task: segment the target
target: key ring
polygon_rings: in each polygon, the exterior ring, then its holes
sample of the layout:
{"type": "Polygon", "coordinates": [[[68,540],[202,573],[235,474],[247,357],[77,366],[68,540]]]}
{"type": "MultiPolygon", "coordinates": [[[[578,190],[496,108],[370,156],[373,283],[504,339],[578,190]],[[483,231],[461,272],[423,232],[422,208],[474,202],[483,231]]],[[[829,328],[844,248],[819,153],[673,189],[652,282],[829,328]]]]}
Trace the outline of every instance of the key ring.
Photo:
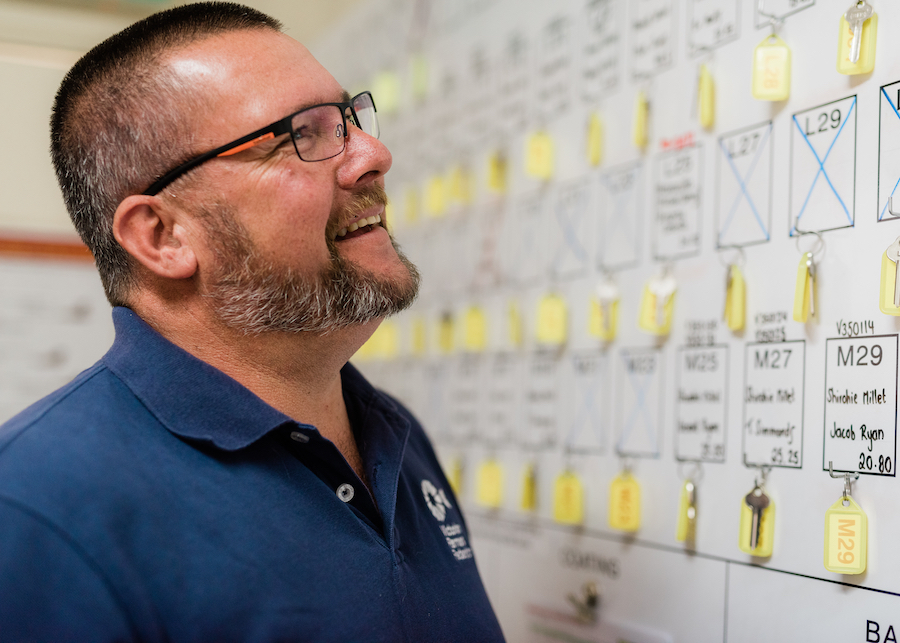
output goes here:
{"type": "Polygon", "coordinates": [[[857,472],[846,472],[836,475],[833,470],[833,461],[829,461],[829,474],[831,478],[838,479],[843,478],[844,482],[843,493],[842,497],[846,499],[850,497],[851,483],[851,476],[854,480],[858,480],[860,474],[857,472]]]}
{"type": "Polygon", "coordinates": [[[746,263],[746,256],[743,247],[739,246],[735,246],[731,247],[723,247],[718,249],[723,251],[729,249],[736,250],[738,254],[736,260],[727,262],[723,260],[724,253],[720,251],[717,255],[720,263],[723,267],[729,268],[733,265],[737,265],[739,268],[743,268],[746,263]]]}
{"type": "Polygon", "coordinates": [[[800,241],[805,236],[813,235],[816,237],[816,241],[810,250],[806,251],[815,257],[819,253],[824,251],[825,247],[825,243],[821,233],[814,231],[803,231],[795,228],[799,234],[796,237],[795,242],[795,246],[798,252],[805,255],[805,252],[800,249],[800,241]]]}
{"type": "Polygon", "coordinates": [[[772,30],[770,37],[775,35],[778,28],[783,25],[785,16],[779,16],[767,12],[763,10],[763,0],[757,0],[757,14],[767,19],[768,20],[772,30]]]}
{"type": "Polygon", "coordinates": [[[703,474],[702,463],[699,461],[693,461],[693,467],[686,477],[682,468],[688,461],[678,461],[678,474],[680,478],[692,481],[696,484],[700,482],[703,478],[703,474]]]}

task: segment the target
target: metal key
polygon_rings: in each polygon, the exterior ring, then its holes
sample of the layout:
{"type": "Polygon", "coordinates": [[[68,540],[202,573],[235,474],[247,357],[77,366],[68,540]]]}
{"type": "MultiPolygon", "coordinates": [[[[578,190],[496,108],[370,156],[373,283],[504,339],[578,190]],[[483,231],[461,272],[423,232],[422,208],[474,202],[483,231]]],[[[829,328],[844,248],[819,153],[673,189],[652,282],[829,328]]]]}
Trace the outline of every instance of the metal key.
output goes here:
{"type": "Polygon", "coordinates": [[[666,313],[665,308],[670,298],[675,292],[677,288],[677,284],[674,278],[666,272],[663,276],[651,283],[651,291],[655,298],[656,308],[656,323],[658,327],[664,327],[666,320],[666,313]]]}
{"type": "Polygon", "coordinates": [[[761,487],[757,486],[745,497],[745,503],[752,509],[752,516],[750,538],[750,549],[756,549],[759,545],[759,541],[763,510],[768,507],[770,500],[761,487]]]}
{"type": "Polygon", "coordinates": [[[814,318],[816,317],[816,294],[817,290],[816,285],[816,265],[814,260],[813,253],[807,253],[807,269],[809,276],[809,317],[814,318]]]}
{"type": "Polygon", "coordinates": [[[858,62],[861,42],[863,23],[872,16],[874,12],[873,7],[864,0],[860,0],[859,2],[855,2],[846,12],[844,16],[849,25],[853,35],[849,57],[850,62],[854,64],[858,62]]]}
{"type": "Polygon", "coordinates": [[[886,252],[887,258],[896,263],[895,281],[893,299],[893,305],[896,307],[900,307],[900,237],[898,237],[888,248],[886,252]]]}
{"type": "Polygon", "coordinates": [[[602,320],[603,332],[607,334],[611,331],[611,318],[612,306],[619,298],[619,292],[617,286],[611,280],[607,279],[598,285],[596,291],[597,297],[602,313],[602,320]]]}
{"type": "Polygon", "coordinates": [[[687,510],[686,515],[688,522],[688,527],[686,540],[691,541],[695,541],[695,532],[697,512],[696,505],[696,487],[692,480],[687,480],[684,488],[687,495],[687,510]]]}

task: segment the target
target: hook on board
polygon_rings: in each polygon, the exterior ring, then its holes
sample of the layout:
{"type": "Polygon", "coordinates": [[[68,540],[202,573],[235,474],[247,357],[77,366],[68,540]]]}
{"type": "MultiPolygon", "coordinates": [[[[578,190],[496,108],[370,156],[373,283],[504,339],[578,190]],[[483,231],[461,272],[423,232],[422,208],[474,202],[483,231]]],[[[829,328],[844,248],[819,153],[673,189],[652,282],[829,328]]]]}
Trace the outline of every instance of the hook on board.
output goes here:
{"type": "Polygon", "coordinates": [[[829,476],[837,480],[843,478],[844,482],[843,493],[843,498],[849,498],[851,487],[851,476],[854,480],[858,480],[859,476],[859,472],[846,472],[836,475],[833,470],[833,461],[829,461],[829,476]]]}
{"type": "Polygon", "coordinates": [[[764,0],[757,0],[757,7],[756,5],[757,14],[767,19],[772,29],[772,35],[774,35],[779,27],[783,24],[785,16],[778,16],[774,14],[766,12],[763,8],[764,0]]]}
{"type": "Polygon", "coordinates": [[[900,217],[900,208],[897,210],[894,209],[894,197],[890,195],[888,205],[888,213],[895,217],[900,217]]]}

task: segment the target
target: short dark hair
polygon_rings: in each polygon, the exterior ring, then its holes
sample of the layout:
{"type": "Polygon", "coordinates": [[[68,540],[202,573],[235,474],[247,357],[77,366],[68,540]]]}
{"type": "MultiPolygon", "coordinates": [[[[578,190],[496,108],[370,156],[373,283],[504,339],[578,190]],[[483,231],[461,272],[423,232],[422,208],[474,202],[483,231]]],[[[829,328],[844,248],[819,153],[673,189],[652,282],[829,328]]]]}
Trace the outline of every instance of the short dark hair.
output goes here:
{"type": "Polygon", "coordinates": [[[136,282],[133,260],[113,236],[113,216],[120,202],[129,195],[142,193],[157,177],[192,153],[183,148],[192,136],[183,114],[200,100],[159,63],[174,50],[211,36],[237,30],[266,29],[281,31],[281,22],[252,8],[230,2],[200,2],[159,12],[130,26],[94,47],[68,71],[56,95],[51,118],[51,156],[66,206],[77,231],[93,255],[108,299],[112,305],[125,305],[136,282]]]}

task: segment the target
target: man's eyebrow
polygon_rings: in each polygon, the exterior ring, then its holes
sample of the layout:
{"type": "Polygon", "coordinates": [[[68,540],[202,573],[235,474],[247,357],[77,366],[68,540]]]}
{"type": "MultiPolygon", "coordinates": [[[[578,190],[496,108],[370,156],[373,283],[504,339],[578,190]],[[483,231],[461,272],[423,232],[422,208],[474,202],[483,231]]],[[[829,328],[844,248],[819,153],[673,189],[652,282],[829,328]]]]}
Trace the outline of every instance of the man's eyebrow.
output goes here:
{"type": "MultiPolygon", "coordinates": [[[[325,101],[317,102],[312,102],[308,104],[298,106],[295,111],[295,113],[314,107],[318,105],[327,104],[333,101],[329,101],[325,101]]],[[[350,93],[346,90],[342,90],[342,91],[338,100],[332,102],[342,102],[346,103],[350,102],[351,98],[350,93]]]]}

